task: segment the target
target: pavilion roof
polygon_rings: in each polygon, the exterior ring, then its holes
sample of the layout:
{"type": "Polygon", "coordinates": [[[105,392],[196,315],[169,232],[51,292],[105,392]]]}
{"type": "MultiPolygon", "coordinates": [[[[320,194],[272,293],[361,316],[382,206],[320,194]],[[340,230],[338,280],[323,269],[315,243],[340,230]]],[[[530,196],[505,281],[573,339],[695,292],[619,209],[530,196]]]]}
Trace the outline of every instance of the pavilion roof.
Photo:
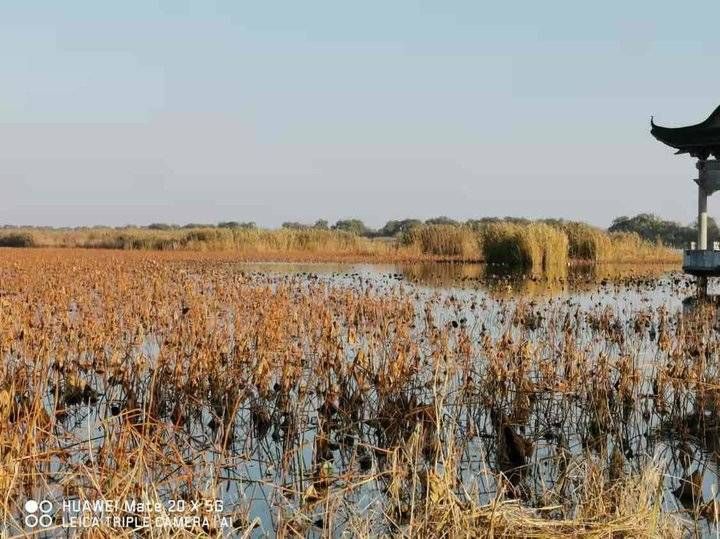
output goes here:
{"type": "Polygon", "coordinates": [[[655,124],[651,118],[651,134],[659,141],[678,150],[678,154],[687,153],[701,159],[707,159],[711,154],[720,159],[720,106],[704,121],[694,125],[683,127],[665,127],[655,124]]]}

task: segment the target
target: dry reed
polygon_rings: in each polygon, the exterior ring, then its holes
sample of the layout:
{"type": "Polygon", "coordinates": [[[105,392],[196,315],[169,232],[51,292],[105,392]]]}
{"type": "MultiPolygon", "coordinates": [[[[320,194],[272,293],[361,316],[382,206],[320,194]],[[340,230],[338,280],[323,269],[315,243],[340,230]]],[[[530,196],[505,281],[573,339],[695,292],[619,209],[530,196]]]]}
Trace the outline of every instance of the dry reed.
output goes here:
{"type": "Polygon", "coordinates": [[[480,243],[481,237],[472,229],[464,226],[446,225],[436,224],[438,225],[418,225],[403,234],[400,241],[401,245],[416,249],[420,253],[424,255],[431,255],[441,258],[447,258],[468,261],[477,261],[482,259],[482,249],[480,243]]]}
{"type": "Polygon", "coordinates": [[[485,261],[489,263],[504,264],[515,267],[520,267],[538,273],[562,276],[566,271],[568,260],[568,239],[564,232],[554,227],[541,223],[522,224],[510,223],[490,223],[482,228],[481,232],[485,261]]]}
{"type": "Polygon", "coordinates": [[[229,251],[246,260],[325,260],[409,261],[430,260],[485,261],[560,276],[568,261],[615,262],[679,262],[679,253],[671,249],[648,243],[633,234],[609,234],[584,224],[573,223],[555,227],[542,223],[519,224],[502,222],[485,224],[476,228],[450,225],[420,225],[411,229],[400,237],[399,241],[364,237],[342,231],[310,229],[298,230],[289,229],[273,230],[234,228],[203,228],[162,230],[138,228],[45,229],[41,228],[0,230],[0,246],[19,247],[65,247],[174,251],[182,250],[203,251],[229,251]]]}
{"type": "Polygon", "coordinates": [[[608,233],[583,223],[566,223],[562,228],[568,236],[569,242],[569,255],[571,259],[593,262],[630,262],[657,263],[678,261],[680,256],[678,251],[660,244],[655,244],[645,241],[638,235],[634,233],[608,233]]]}
{"type": "MultiPolygon", "coordinates": [[[[23,501],[31,497],[94,499],[226,499],[230,529],[190,524],[172,532],[152,531],[152,536],[244,535],[260,520],[265,533],[289,537],[310,533],[363,535],[476,536],[491,527],[495,536],[677,536],[681,525],[664,513],[659,499],[678,499],[696,512],[695,522],[712,514],[694,486],[704,474],[718,434],[718,335],[710,306],[689,314],[644,306],[628,314],[594,303],[582,308],[563,301],[508,301],[479,294],[440,293],[348,276],[346,281],[322,280],[316,275],[277,276],[245,271],[230,253],[0,249],[0,486],[4,495],[0,519],[13,534],[22,532],[23,501]],[[647,456],[660,448],[675,455],[660,476],[647,456]],[[653,363],[647,366],[638,350],[651,352],[653,363]],[[676,474],[687,488],[667,483],[676,474]]],[[[646,295],[654,292],[643,278],[626,285],[646,295]]],[[[95,532],[108,537],[129,531],[111,525],[95,532]]]]}

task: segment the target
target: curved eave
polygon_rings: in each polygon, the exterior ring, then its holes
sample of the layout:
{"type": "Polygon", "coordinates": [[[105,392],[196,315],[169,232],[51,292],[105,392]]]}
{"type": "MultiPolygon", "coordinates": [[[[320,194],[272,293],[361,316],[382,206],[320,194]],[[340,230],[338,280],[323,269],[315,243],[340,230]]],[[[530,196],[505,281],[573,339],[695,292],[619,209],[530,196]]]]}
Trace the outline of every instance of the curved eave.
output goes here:
{"type": "Polygon", "coordinates": [[[678,150],[678,153],[688,153],[701,158],[705,158],[710,154],[717,154],[720,150],[720,106],[704,121],[694,125],[674,128],[661,126],[654,123],[654,119],[651,119],[651,134],[659,141],[678,150]]]}
{"type": "Polygon", "coordinates": [[[651,130],[651,134],[659,141],[667,145],[677,149],[711,147],[716,147],[720,145],[720,129],[714,128],[708,130],[696,131],[685,131],[686,128],[666,128],[657,126],[651,130]]]}

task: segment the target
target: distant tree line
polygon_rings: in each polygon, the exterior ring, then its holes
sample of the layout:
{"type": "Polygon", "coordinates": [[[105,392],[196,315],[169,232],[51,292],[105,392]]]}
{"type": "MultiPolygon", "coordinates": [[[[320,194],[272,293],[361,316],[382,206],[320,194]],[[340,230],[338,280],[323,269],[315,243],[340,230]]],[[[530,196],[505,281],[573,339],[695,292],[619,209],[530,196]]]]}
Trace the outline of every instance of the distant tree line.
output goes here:
{"type": "MultiPolygon", "coordinates": [[[[609,228],[609,232],[634,232],[650,242],[661,242],[666,245],[680,248],[685,247],[691,242],[697,240],[697,222],[690,225],[683,225],[679,223],[662,219],[654,214],[643,213],[632,217],[621,216],[615,219],[609,228]]],[[[720,231],[714,219],[708,216],[708,242],[720,240],[720,231]]]]}
{"type": "MultiPolygon", "coordinates": [[[[535,221],[557,226],[564,226],[569,222],[562,219],[542,219],[536,220],[514,217],[488,217],[458,221],[445,216],[440,216],[424,220],[413,218],[387,221],[385,225],[377,229],[370,228],[360,219],[341,219],[331,225],[326,219],[320,219],[311,224],[290,221],[282,223],[282,228],[297,230],[337,230],[371,238],[388,237],[398,237],[421,225],[435,225],[466,226],[472,228],[480,228],[487,223],[506,222],[525,224],[535,221]]],[[[680,248],[686,246],[697,238],[697,227],[695,223],[686,225],[663,219],[653,214],[642,213],[632,217],[622,216],[614,219],[608,232],[627,232],[636,233],[644,239],[653,242],[660,242],[665,245],[680,248]]],[[[240,229],[257,229],[256,222],[223,221],[216,224],[192,223],[181,225],[162,223],[153,223],[143,228],[162,231],[167,230],[209,228],[240,229]]],[[[720,240],[720,232],[714,218],[708,217],[708,242],[720,240]]],[[[4,224],[1,229],[28,228],[42,229],[48,227],[18,227],[4,224]]],[[[76,227],[82,229],[106,228],[108,227],[76,227]]],[[[117,229],[133,228],[130,224],[117,229]]]]}
{"type": "Polygon", "coordinates": [[[213,228],[244,229],[252,229],[256,228],[256,222],[251,222],[223,221],[216,224],[190,223],[181,226],[172,224],[162,223],[153,223],[147,226],[148,229],[153,230],[171,230],[184,229],[207,228],[213,228]]]}

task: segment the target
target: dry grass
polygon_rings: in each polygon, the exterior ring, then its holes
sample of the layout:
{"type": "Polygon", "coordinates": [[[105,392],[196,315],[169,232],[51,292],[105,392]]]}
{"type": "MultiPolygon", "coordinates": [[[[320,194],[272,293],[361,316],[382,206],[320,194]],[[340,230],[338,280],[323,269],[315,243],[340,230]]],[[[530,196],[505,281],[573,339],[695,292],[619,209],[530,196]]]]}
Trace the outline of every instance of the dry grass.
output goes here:
{"type": "Polygon", "coordinates": [[[658,244],[649,243],[634,233],[609,233],[583,223],[568,223],[562,226],[569,239],[569,255],[571,259],[593,262],[636,262],[651,263],[676,262],[680,260],[680,254],[677,250],[658,244]]]}
{"type": "MultiPolygon", "coordinates": [[[[627,537],[644,538],[681,538],[686,531],[679,519],[662,511],[664,479],[660,469],[651,463],[640,472],[628,474],[618,478],[610,478],[597,460],[579,458],[572,460],[566,468],[567,477],[558,482],[562,485],[571,476],[581,476],[577,482],[573,499],[556,504],[531,508],[523,504],[502,487],[491,502],[484,504],[478,502],[478,496],[461,483],[461,451],[454,443],[462,436],[438,416],[432,425],[418,425],[403,445],[390,451],[388,458],[390,465],[387,476],[379,479],[385,481],[388,498],[384,510],[390,513],[396,531],[407,537],[453,538],[459,537],[558,538],[580,537],[585,538],[627,537]],[[432,438],[434,462],[420,466],[428,452],[428,433],[432,438]],[[442,445],[434,440],[445,440],[442,445]]],[[[374,515],[350,520],[355,536],[366,537],[373,528],[369,521],[374,515]]],[[[544,495],[549,500],[557,493],[551,488],[544,495]]],[[[494,478],[502,484],[505,479],[502,474],[494,478]]]]}
{"type": "Polygon", "coordinates": [[[517,500],[500,496],[487,505],[476,504],[468,494],[458,494],[452,479],[446,471],[431,471],[415,480],[425,488],[423,502],[411,524],[404,532],[410,537],[449,537],[570,538],[576,537],[589,538],[625,537],[646,538],[683,538],[683,527],[677,519],[660,511],[662,477],[656,468],[650,466],[641,473],[629,476],[620,482],[609,484],[603,480],[600,489],[592,491],[594,478],[588,478],[583,486],[586,490],[579,502],[579,510],[575,518],[564,518],[558,506],[539,507],[534,509],[524,506],[517,500]]]}
{"type": "Polygon", "coordinates": [[[36,238],[34,234],[30,232],[17,232],[14,231],[10,232],[4,232],[0,233],[0,247],[33,247],[37,246],[36,238]]]}
{"type": "Polygon", "coordinates": [[[569,239],[569,255],[572,259],[597,262],[612,261],[612,243],[608,234],[601,230],[582,223],[568,223],[562,227],[569,239]]]}
{"type": "Polygon", "coordinates": [[[483,261],[504,264],[554,276],[562,275],[568,261],[617,262],[679,262],[679,253],[661,246],[650,244],[631,234],[609,234],[583,224],[571,224],[558,228],[540,223],[523,224],[505,223],[491,223],[476,229],[463,226],[439,225],[420,225],[405,233],[399,241],[368,238],[341,231],[308,229],[304,230],[282,230],[210,228],[155,230],[136,228],[119,229],[101,228],[75,229],[16,229],[0,231],[0,246],[29,247],[97,248],[131,250],[179,251],[224,251],[234,253],[237,258],[247,260],[384,261],[419,261],[426,260],[483,261]]]}
{"type": "Polygon", "coordinates": [[[334,253],[383,254],[386,250],[386,244],[341,231],[317,230],[296,230],[286,229],[274,230],[252,229],[207,228],[155,230],[137,228],[117,229],[89,229],[58,230],[40,229],[25,230],[21,233],[32,237],[34,245],[49,247],[70,247],[139,250],[235,250],[243,252],[291,252],[298,251],[334,253]]]}
{"type": "Polygon", "coordinates": [[[523,224],[509,223],[493,223],[486,225],[481,231],[485,262],[524,268],[533,272],[560,276],[566,273],[568,262],[568,239],[564,232],[551,226],[540,223],[523,224]]]}
{"type": "Polygon", "coordinates": [[[619,262],[661,262],[678,261],[682,258],[680,251],[658,244],[653,244],[645,241],[637,233],[614,233],[609,235],[611,240],[612,248],[611,260],[619,262]]]}
{"type": "MultiPolygon", "coordinates": [[[[29,498],[124,499],[225,499],[223,513],[233,524],[225,533],[243,536],[262,515],[263,532],[288,537],[315,533],[327,535],[453,537],[481,535],[559,537],[678,537],[680,524],[662,511],[661,500],[679,498],[704,519],[708,501],[689,494],[672,494],[680,477],[687,484],[713,466],[707,462],[718,431],[718,337],[713,309],[701,309],[691,316],[652,307],[628,315],[593,304],[582,308],[549,300],[507,301],[478,294],[444,294],[348,277],[346,283],[309,276],[271,276],[243,270],[231,253],[1,249],[0,262],[0,520],[12,534],[22,531],[23,502],[29,498]],[[661,474],[650,456],[661,450],[672,454],[661,474]],[[654,357],[648,366],[638,350],[654,357]]],[[[154,536],[213,536],[220,530],[212,524],[150,533],[154,536]]],[[[131,535],[126,528],[109,526],[96,530],[96,536],[131,535]]],[[[643,278],[632,285],[639,293],[653,294],[643,278]]]]}
{"type": "Polygon", "coordinates": [[[300,230],[282,229],[278,230],[211,228],[156,230],[137,228],[117,229],[101,228],[67,230],[55,229],[29,229],[18,231],[0,231],[0,245],[22,246],[162,251],[208,251],[233,253],[237,258],[249,260],[381,260],[414,259],[419,257],[410,251],[398,250],[395,245],[386,241],[370,239],[342,231],[318,230],[300,230]],[[18,235],[27,240],[25,245],[15,245],[18,235]]]}
{"type": "Polygon", "coordinates": [[[481,237],[472,229],[464,226],[439,225],[419,225],[412,228],[401,237],[401,245],[415,250],[422,255],[431,255],[435,257],[468,261],[477,261],[482,259],[481,237]]]}

